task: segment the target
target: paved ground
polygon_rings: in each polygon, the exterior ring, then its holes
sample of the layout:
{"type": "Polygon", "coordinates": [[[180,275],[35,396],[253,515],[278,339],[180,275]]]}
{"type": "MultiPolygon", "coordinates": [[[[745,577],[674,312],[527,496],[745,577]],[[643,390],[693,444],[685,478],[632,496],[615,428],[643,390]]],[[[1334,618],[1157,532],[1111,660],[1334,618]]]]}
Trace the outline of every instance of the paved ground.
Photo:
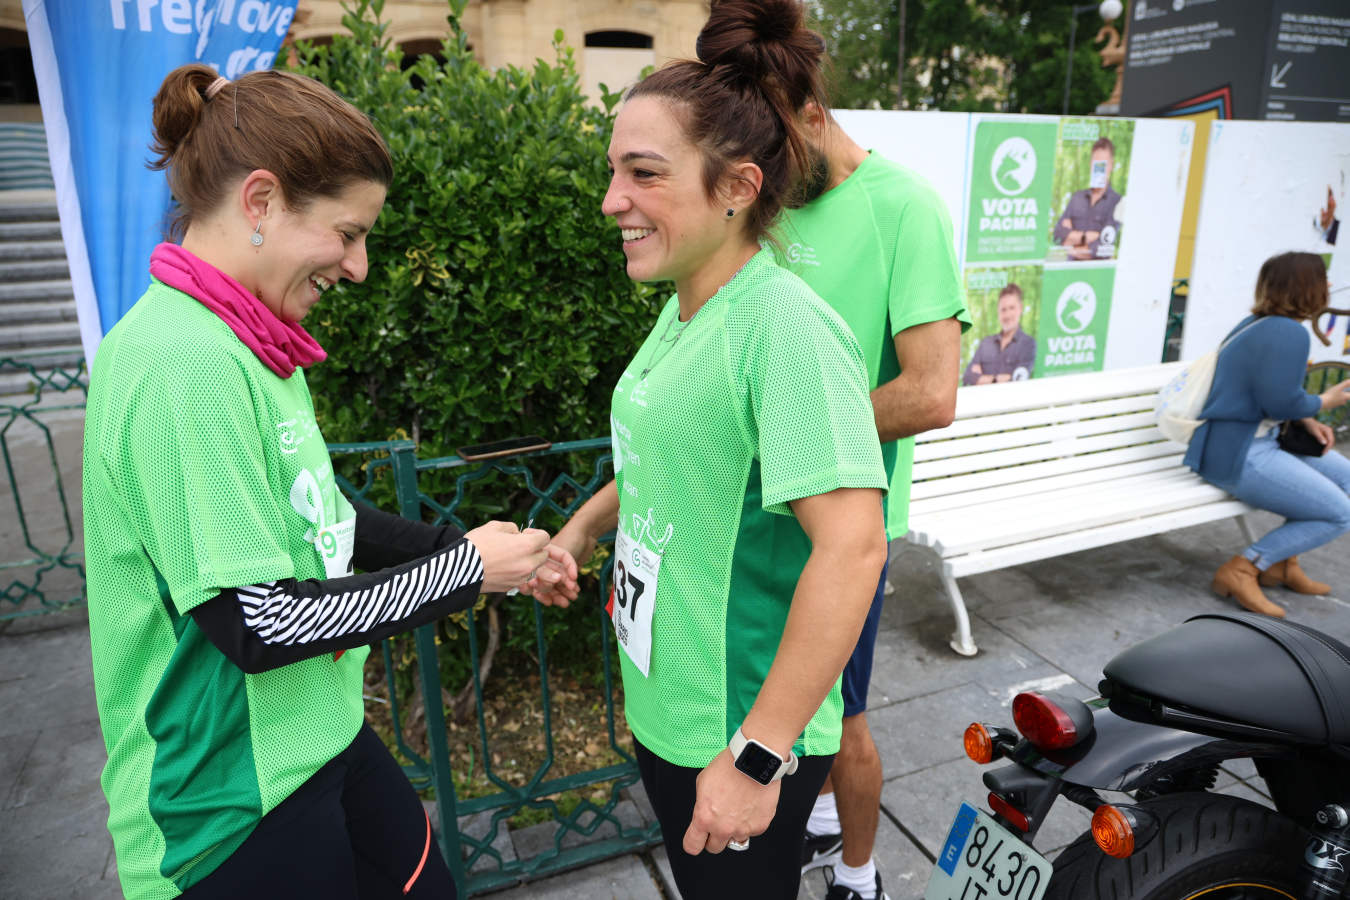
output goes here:
{"type": "MultiPolygon", "coordinates": [[[[966,660],[947,649],[950,618],[938,580],[919,552],[895,547],[891,572],[896,591],[888,601],[877,651],[870,718],[887,773],[877,857],[894,900],[921,896],[933,858],[960,800],[984,801],[979,768],[963,757],[960,733],[972,719],[1010,722],[1009,704],[1014,693],[1032,686],[1050,687],[1085,697],[1093,694],[1104,663],[1115,653],[1198,612],[1230,608],[1207,590],[1210,575],[1242,542],[1236,523],[1222,522],[962,580],[980,653],[966,660]]],[[[16,621],[0,632],[0,898],[109,898],[119,896],[98,776],[105,758],[92,693],[88,639],[80,612],[16,621]]],[[[634,854],[498,894],[498,898],[674,898],[660,851],[634,854]]],[[[1309,572],[1333,583],[1333,597],[1308,599],[1273,590],[1271,596],[1287,605],[1293,618],[1350,642],[1350,584],[1350,539],[1342,539],[1304,557],[1309,572]]],[[[1058,850],[1086,826],[1086,813],[1062,806],[1054,811],[1037,844],[1044,851],[1058,850]]],[[[1249,766],[1238,766],[1221,781],[1223,790],[1260,800],[1262,785],[1249,766]]],[[[0,524],[0,559],[13,559],[16,549],[12,527],[0,524]]],[[[801,898],[823,898],[822,876],[813,873],[803,883],[801,898]]],[[[55,429],[63,463],[78,422],[55,429]]],[[[1259,516],[1255,525],[1271,527],[1274,517],[1259,516]]],[[[641,816],[640,797],[630,813],[641,816]]]]}

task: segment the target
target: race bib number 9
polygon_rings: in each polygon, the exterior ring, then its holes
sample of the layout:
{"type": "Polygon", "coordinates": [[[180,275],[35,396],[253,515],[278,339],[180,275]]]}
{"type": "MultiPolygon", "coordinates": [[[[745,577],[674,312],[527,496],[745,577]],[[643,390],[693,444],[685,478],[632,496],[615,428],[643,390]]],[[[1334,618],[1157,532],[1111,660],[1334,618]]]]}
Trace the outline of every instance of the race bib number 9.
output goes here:
{"type": "Polygon", "coordinates": [[[316,533],[315,546],[323,562],[326,578],[332,579],[346,576],[352,574],[352,559],[354,548],[355,517],[345,521],[318,529],[316,533]]]}
{"type": "Polygon", "coordinates": [[[652,628],[661,555],[642,547],[621,529],[616,536],[613,601],[610,612],[618,642],[630,660],[645,677],[649,674],[652,642],[652,628]]]}

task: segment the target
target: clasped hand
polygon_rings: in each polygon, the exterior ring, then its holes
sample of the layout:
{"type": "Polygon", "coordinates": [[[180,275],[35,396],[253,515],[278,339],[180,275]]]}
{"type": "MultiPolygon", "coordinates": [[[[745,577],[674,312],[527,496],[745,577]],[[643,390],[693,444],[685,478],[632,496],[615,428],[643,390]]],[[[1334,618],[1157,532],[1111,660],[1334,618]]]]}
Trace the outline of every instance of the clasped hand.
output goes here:
{"type": "Polygon", "coordinates": [[[702,852],[721,853],[730,840],[744,841],[767,830],[775,814],[782,783],[776,780],[765,787],[737,770],[729,750],[722,750],[698,776],[696,782],[696,799],[692,819],[683,839],[683,849],[692,856],[702,852]]]}
{"type": "Polygon", "coordinates": [[[576,564],[568,550],[551,543],[547,531],[529,528],[522,531],[512,522],[491,521],[465,534],[478,551],[484,567],[483,592],[500,592],[528,585],[545,585],[562,596],[576,597],[578,592],[576,564]]]}

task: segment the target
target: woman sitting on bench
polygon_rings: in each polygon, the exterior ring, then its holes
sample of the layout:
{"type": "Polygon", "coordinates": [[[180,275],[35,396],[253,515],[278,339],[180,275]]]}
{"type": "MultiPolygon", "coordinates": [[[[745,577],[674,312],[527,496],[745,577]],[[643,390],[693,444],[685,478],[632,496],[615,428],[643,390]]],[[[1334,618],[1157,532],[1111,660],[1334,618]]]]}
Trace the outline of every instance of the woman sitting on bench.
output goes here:
{"type": "Polygon", "coordinates": [[[1249,504],[1284,516],[1286,521],[1222,565],[1214,577],[1213,588],[1220,596],[1233,597],[1247,610],[1282,618],[1286,611],[1265,597],[1260,586],[1282,585],[1301,594],[1328,594],[1330,586],[1310,579],[1299,566],[1296,555],[1325,544],[1350,530],[1350,461],[1332,449],[1333,429],[1314,418],[1319,411],[1340,407],[1350,399],[1344,392],[1350,381],[1341,382],[1317,396],[1302,389],[1310,342],[1303,320],[1315,320],[1328,306],[1327,274],[1322,258],[1312,253],[1289,252],[1269,258],[1259,271],[1252,314],[1235,327],[1218,354],[1213,385],[1201,415],[1204,423],[1193,433],[1184,461],[1203,478],[1249,504]],[[1280,434],[1283,421],[1296,428],[1301,424],[1313,439],[1311,456],[1283,449],[1280,434]]]}

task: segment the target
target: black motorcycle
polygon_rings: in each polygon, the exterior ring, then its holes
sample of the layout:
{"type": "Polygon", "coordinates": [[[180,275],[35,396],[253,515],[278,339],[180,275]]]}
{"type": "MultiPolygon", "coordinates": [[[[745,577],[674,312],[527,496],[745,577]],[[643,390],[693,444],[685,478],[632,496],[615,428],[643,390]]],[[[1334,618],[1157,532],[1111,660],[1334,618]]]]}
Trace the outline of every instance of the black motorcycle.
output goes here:
{"type": "Polygon", "coordinates": [[[977,762],[1012,761],[983,773],[992,815],[963,804],[938,863],[925,900],[1276,900],[1332,900],[1346,896],[1350,862],[1350,647],[1312,628],[1248,613],[1202,615],[1120,654],[1105,666],[1100,698],[1085,702],[1053,694],[1024,693],[1013,699],[1014,730],[975,723],[965,733],[966,753],[977,762]],[[1092,811],[1092,826],[1049,864],[1031,846],[1038,829],[1060,797],[1092,811]],[[1275,809],[1212,791],[1221,763],[1249,757],[1266,784],[1275,809]],[[1132,803],[1108,803],[1098,791],[1128,792],[1132,803]]]}

